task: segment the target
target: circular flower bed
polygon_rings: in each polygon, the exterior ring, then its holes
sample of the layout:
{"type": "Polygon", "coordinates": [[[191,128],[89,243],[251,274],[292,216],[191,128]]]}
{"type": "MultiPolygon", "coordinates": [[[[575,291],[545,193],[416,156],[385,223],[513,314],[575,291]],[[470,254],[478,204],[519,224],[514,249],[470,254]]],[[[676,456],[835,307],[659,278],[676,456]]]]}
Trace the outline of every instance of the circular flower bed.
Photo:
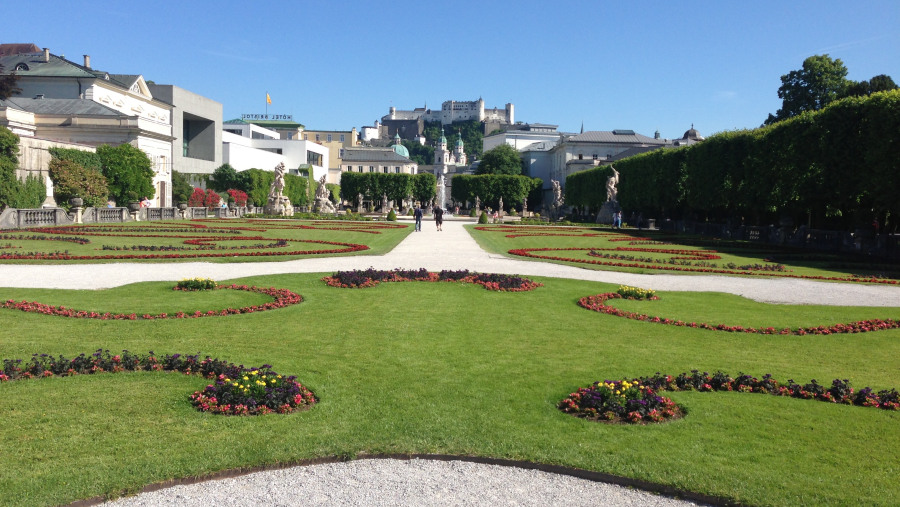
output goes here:
{"type": "Polygon", "coordinates": [[[680,416],[681,412],[671,400],[655,393],[667,391],[698,391],[702,392],[725,391],[765,394],[876,408],[900,412],[900,393],[895,389],[876,391],[869,387],[856,391],[848,379],[834,379],[830,387],[820,384],[814,379],[805,384],[798,384],[791,378],[785,383],[780,383],[769,374],[759,378],[744,374],[733,377],[719,370],[713,374],[693,370],[676,376],[660,374],[628,380],[595,382],[592,386],[579,389],[558,403],[558,408],[566,413],[591,420],[636,423],[645,422],[658,422],[680,416]]]}
{"type": "Polygon", "coordinates": [[[150,314],[98,312],[68,308],[64,306],[57,306],[31,301],[24,301],[18,302],[11,299],[4,302],[0,308],[16,310],[33,313],[74,318],[80,318],[104,320],[139,320],[172,319],[211,317],[260,312],[282,308],[303,302],[302,296],[287,289],[269,288],[234,284],[218,286],[214,281],[206,279],[190,279],[179,282],[189,286],[203,286],[203,289],[193,288],[180,288],[176,285],[172,290],[238,290],[263,294],[270,296],[275,300],[271,302],[238,308],[227,308],[219,310],[150,314]]]}
{"type": "Polygon", "coordinates": [[[344,288],[361,288],[372,287],[382,282],[422,281],[429,282],[451,282],[472,283],[481,285],[488,290],[512,292],[530,291],[543,285],[525,278],[512,275],[475,273],[464,270],[453,271],[445,270],[437,273],[428,271],[423,268],[416,270],[406,270],[398,269],[389,271],[370,269],[338,272],[322,279],[330,286],[344,288]]]}
{"type": "Polygon", "coordinates": [[[0,371],[0,382],[59,376],[63,377],[84,374],[112,373],[130,371],[171,371],[198,375],[216,381],[200,391],[196,391],[188,397],[197,410],[226,415],[261,415],[271,413],[289,413],[309,408],[318,401],[314,393],[297,381],[295,376],[284,377],[271,369],[271,365],[264,365],[258,368],[248,368],[208,356],[175,354],[158,356],[151,351],[146,355],[138,355],[125,350],[120,354],[113,355],[107,350],[100,349],[90,356],[83,354],[73,358],[55,357],[45,354],[34,354],[29,362],[18,359],[4,359],[0,371]]]}
{"type": "Polygon", "coordinates": [[[658,422],[682,416],[681,410],[671,399],[657,395],[655,390],[636,380],[606,381],[596,382],[589,387],[580,388],[559,403],[558,408],[564,412],[580,417],[597,421],[635,423],[658,422]]]}
{"type": "MultiPolygon", "coordinates": [[[[39,240],[68,242],[86,245],[91,243],[89,236],[108,238],[160,238],[183,241],[186,246],[160,245],[103,245],[96,249],[114,253],[83,255],[62,251],[0,252],[0,260],[40,260],[63,261],[104,260],[184,259],[193,258],[261,257],[351,253],[370,249],[367,245],[310,239],[269,238],[261,236],[244,236],[246,232],[265,232],[269,229],[316,229],[320,227],[293,224],[288,226],[279,227],[262,223],[254,227],[245,227],[233,225],[224,221],[216,221],[216,228],[200,223],[156,223],[138,226],[80,225],[34,228],[23,230],[33,235],[2,235],[5,239],[27,241],[39,240]],[[320,249],[316,246],[300,250],[288,250],[293,244],[327,245],[320,249]],[[269,241],[269,243],[239,244],[233,243],[250,241],[269,241]]],[[[380,233],[367,224],[347,224],[347,227],[327,229],[361,232],[380,233]]]]}
{"type": "Polygon", "coordinates": [[[808,335],[822,335],[869,332],[900,328],[900,320],[890,319],[874,319],[824,326],[777,329],[773,327],[745,327],[737,325],[713,324],[682,321],[623,310],[606,304],[609,299],[659,299],[654,295],[637,297],[630,295],[629,291],[644,291],[644,289],[628,288],[623,292],[623,286],[615,293],[605,293],[584,297],[579,300],[578,304],[584,308],[609,315],[647,322],[718,331],[743,333],[793,335],[801,336],[808,335]]]}

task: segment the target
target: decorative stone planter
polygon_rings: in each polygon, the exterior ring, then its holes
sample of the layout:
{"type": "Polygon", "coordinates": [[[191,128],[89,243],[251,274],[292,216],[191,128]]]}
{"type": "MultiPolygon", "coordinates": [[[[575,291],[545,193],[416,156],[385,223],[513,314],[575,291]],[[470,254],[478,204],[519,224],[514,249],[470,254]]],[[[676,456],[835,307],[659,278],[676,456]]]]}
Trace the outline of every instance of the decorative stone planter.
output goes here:
{"type": "Polygon", "coordinates": [[[182,202],[177,205],[177,207],[180,211],[184,211],[186,210],[188,206],[187,204],[182,202]]]}
{"type": "Polygon", "coordinates": [[[73,207],[82,207],[83,205],[83,199],[79,197],[74,197],[69,199],[69,204],[73,207]]]}
{"type": "Polygon", "coordinates": [[[133,212],[136,212],[140,210],[140,202],[130,202],[128,206],[129,210],[133,212]]]}

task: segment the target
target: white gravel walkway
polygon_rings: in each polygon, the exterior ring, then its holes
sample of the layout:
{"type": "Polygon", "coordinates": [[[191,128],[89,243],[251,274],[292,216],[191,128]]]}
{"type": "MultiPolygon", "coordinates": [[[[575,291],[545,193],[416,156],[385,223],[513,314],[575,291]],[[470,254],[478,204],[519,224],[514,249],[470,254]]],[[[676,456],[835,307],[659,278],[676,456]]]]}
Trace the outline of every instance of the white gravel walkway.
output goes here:
{"type": "MultiPolygon", "coordinates": [[[[468,269],[473,271],[590,280],[668,291],[709,291],[730,293],[770,303],[900,307],[900,287],[795,280],[658,274],[644,275],[603,271],[509,258],[483,251],[463,227],[470,219],[458,220],[446,218],[441,233],[427,217],[420,232],[414,232],[390,252],[384,255],[305,259],[295,261],[221,264],[200,262],[161,264],[137,263],[46,265],[0,265],[0,287],[99,289],[144,281],[177,280],[192,277],[206,277],[221,280],[267,274],[327,272],[371,267],[378,268],[468,269]]],[[[290,468],[167,488],[110,503],[117,506],[200,505],[242,506],[247,505],[639,505],[690,505],[694,504],[613,485],[534,470],[457,461],[369,459],[350,462],[290,468]]]]}
{"type": "Polygon", "coordinates": [[[236,477],[175,486],[101,504],[109,507],[212,506],[234,507],[263,505],[270,506],[485,506],[637,506],[661,507],[701,505],[695,503],[601,482],[521,468],[457,461],[365,459],[353,461],[259,472],[236,477]]]}

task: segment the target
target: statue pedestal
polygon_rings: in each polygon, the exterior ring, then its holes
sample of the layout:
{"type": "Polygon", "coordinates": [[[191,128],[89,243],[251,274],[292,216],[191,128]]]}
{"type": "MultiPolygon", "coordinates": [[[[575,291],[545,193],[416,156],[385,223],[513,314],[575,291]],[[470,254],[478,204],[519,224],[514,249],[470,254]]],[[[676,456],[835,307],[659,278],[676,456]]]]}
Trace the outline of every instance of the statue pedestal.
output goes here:
{"type": "Polygon", "coordinates": [[[611,225],[613,222],[613,214],[622,211],[617,201],[608,201],[603,204],[600,210],[597,214],[596,223],[611,225]]]}
{"type": "Polygon", "coordinates": [[[270,199],[264,209],[264,213],[267,215],[286,216],[290,217],[294,215],[294,211],[289,199],[285,197],[270,199]]]}

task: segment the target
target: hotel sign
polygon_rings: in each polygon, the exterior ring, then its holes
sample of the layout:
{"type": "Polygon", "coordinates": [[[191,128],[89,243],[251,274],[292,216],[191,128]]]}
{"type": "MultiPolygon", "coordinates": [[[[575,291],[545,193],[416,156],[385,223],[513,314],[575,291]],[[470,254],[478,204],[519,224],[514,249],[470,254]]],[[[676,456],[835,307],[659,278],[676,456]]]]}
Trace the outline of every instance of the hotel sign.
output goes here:
{"type": "Polygon", "coordinates": [[[242,114],[241,117],[242,120],[254,120],[258,121],[262,120],[277,121],[275,120],[288,121],[293,121],[292,115],[288,114],[242,114]]]}

